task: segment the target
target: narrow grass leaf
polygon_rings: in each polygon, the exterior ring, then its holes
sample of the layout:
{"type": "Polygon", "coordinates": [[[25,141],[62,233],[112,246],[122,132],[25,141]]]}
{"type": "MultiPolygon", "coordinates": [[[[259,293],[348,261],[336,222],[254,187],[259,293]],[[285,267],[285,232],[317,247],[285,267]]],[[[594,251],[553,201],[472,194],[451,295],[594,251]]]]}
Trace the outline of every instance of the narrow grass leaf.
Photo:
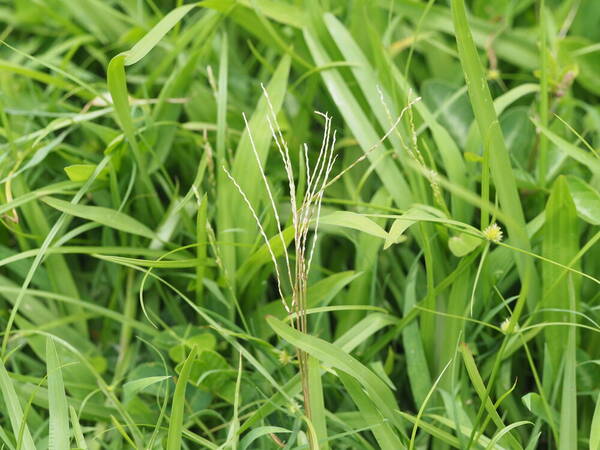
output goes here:
{"type": "MultiPolygon", "coordinates": [[[[423,346],[418,320],[407,324],[402,333],[402,342],[406,350],[405,354],[409,383],[416,407],[419,409],[424,402],[432,385],[432,380],[423,346]]],[[[417,262],[415,262],[409,273],[404,294],[403,312],[405,316],[413,308],[417,301],[416,295],[417,278],[419,266],[417,262]]]]}
{"type": "Polygon", "coordinates": [[[557,146],[559,150],[580,163],[586,166],[594,173],[600,173],[600,159],[562,138],[552,131],[533,121],[540,131],[543,134],[552,142],[557,146]]]}
{"type": "Polygon", "coordinates": [[[71,424],[73,431],[74,437],[77,447],[83,450],[89,450],[83,434],[81,427],[79,423],[79,419],[75,410],[74,406],[69,406],[70,417],[71,419],[71,424]]]}
{"type": "Polygon", "coordinates": [[[329,450],[329,445],[327,435],[326,412],[324,402],[323,386],[321,379],[321,370],[319,360],[312,356],[308,356],[307,371],[308,369],[308,391],[310,394],[310,419],[315,431],[317,441],[316,446],[322,450],[329,450]]]}
{"type": "Polygon", "coordinates": [[[167,450],[180,450],[181,446],[184,417],[185,397],[186,388],[193,364],[196,358],[197,349],[195,346],[188,356],[184,363],[178,378],[173,396],[171,415],[169,425],[166,447],[167,450]]]}
{"type": "Polygon", "coordinates": [[[45,197],[42,200],[51,207],[66,214],[95,222],[114,229],[152,239],[157,238],[154,232],[142,223],[123,213],[109,208],[76,204],[51,197],[45,197]]]}
{"type": "Polygon", "coordinates": [[[274,317],[268,317],[267,322],[280,337],[326,364],[338,369],[342,370],[357,379],[380,409],[383,415],[404,434],[404,430],[401,421],[395,412],[398,408],[394,395],[388,386],[374,373],[354,358],[346,353],[338,346],[312,336],[304,334],[290,327],[274,317]]]}
{"type": "Polygon", "coordinates": [[[258,439],[264,436],[273,434],[282,433],[288,434],[292,432],[287,429],[275,426],[264,426],[260,427],[257,427],[253,429],[244,436],[240,443],[240,450],[248,450],[253,443],[258,439]]]}
{"type": "MultiPolygon", "coordinates": [[[[262,183],[256,183],[256,177],[260,173],[255,155],[253,154],[251,136],[253,141],[260,164],[264,168],[267,158],[272,137],[270,128],[266,122],[266,117],[270,113],[269,102],[273,105],[273,114],[277,114],[282,106],[286,91],[291,63],[289,56],[285,56],[280,61],[266,88],[269,96],[269,101],[263,95],[259,100],[238,144],[231,168],[231,174],[247,197],[249,202],[255,208],[259,208],[260,200],[267,197],[262,183]]],[[[237,189],[232,183],[228,183],[224,188],[228,190],[228,210],[230,225],[244,231],[235,235],[236,242],[244,244],[252,244],[257,234],[255,221],[247,206],[242,199],[237,189]]],[[[237,249],[237,253],[241,256],[241,260],[245,260],[249,255],[251,246],[244,246],[237,249]]]]}
{"type": "Polygon", "coordinates": [[[25,419],[22,408],[16,393],[12,382],[2,360],[0,358],[0,388],[6,409],[5,413],[10,421],[13,431],[15,437],[20,436],[19,444],[22,450],[37,450],[27,423],[24,423],[25,419]]]}
{"type": "Polygon", "coordinates": [[[348,228],[358,230],[383,239],[387,239],[387,233],[382,227],[364,215],[348,211],[337,211],[331,214],[322,216],[319,220],[321,225],[330,225],[348,228]]]}
{"type": "MultiPolygon", "coordinates": [[[[366,115],[344,80],[336,70],[320,72],[329,92],[340,111],[345,121],[356,138],[365,153],[380,140],[378,134],[370,124],[366,115]]],[[[391,157],[386,155],[384,150],[380,148],[375,148],[366,155],[373,165],[382,182],[399,208],[408,208],[412,201],[411,190],[404,177],[394,162],[387,161],[391,157]]],[[[331,63],[331,59],[320,42],[309,32],[305,30],[304,37],[311,54],[317,65],[322,66],[331,63]]]]}
{"type": "Polygon", "coordinates": [[[492,450],[496,448],[497,444],[503,436],[509,432],[513,429],[525,425],[532,425],[532,423],[528,421],[518,421],[507,426],[501,430],[498,431],[490,441],[485,450],[492,450]]]}
{"type": "MultiPolygon", "coordinates": [[[[562,394],[559,437],[559,448],[578,448],[578,437],[577,418],[578,414],[577,385],[577,366],[576,355],[577,351],[575,319],[576,316],[572,315],[571,321],[574,325],[567,328],[567,340],[564,353],[564,372],[562,386],[562,394]]],[[[576,311],[576,305],[575,290],[572,275],[567,276],[568,288],[568,296],[569,306],[571,310],[576,311]]]]}
{"type": "Polygon", "coordinates": [[[337,374],[351,398],[357,407],[361,415],[361,419],[365,425],[369,427],[381,449],[386,450],[396,450],[405,448],[399,437],[394,431],[388,422],[384,419],[373,400],[365,393],[358,381],[354,378],[342,371],[338,369],[337,374]]]}
{"type": "MultiPolygon", "coordinates": [[[[459,54],[467,85],[470,99],[483,142],[485,151],[489,154],[490,166],[500,204],[504,212],[514,220],[507,224],[510,237],[517,246],[525,250],[530,250],[530,245],[525,226],[525,221],[508,151],[493,104],[485,73],[473,41],[466,14],[464,0],[452,0],[452,13],[459,54]]],[[[522,278],[528,271],[527,266],[532,266],[531,262],[523,256],[516,254],[515,259],[522,278]]]]}
{"type": "MultiPolygon", "coordinates": [[[[547,202],[545,214],[546,220],[543,231],[542,256],[550,260],[563,264],[569,264],[572,258],[577,254],[579,238],[577,217],[574,203],[571,197],[565,177],[561,176],[554,183],[551,194],[547,202]]],[[[572,309],[569,300],[568,277],[563,277],[558,283],[556,282],[562,274],[563,270],[554,264],[544,264],[542,268],[544,295],[541,301],[541,307],[547,309],[544,313],[544,320],[548,322],[569,322],[573,316],[564,312],[572,309]]],[[[553,373],[557,373],[566,351],[565,346],[568,340],[569,328],[563,327],[546,327],[544,331],[545,340],[548,350],[553,373]]]]}
{"type": "Polygon", "coordinates": [[[172,378],[169,376],[152,376],[135,380],[128,382],[123,385],[123,393],[125,400],[132,397],[138,393],[151,386],[155,384],[166,380],[172,378]]]}
{"type": "Polygon", "coordinates": [[[171,11],[163,18],[141,39],[129,50],[126,52],[126,56],[124,61],[126,66],[134,64],[146,56],[163,38],[187,13],[197,6],[196,4],[191,4],[182,6],[171,11]]]}
{"type": "Polygon", "coordinates": [[[598,395],[596,399],[596,403],[591,425],[589,441],[589,450],[600,450],[600,395],[598,395]]]}
{"type": "Polygon", "coordinates": [[[52,338],[46,338],[46,355],[48,386],[49,416],[49,450],[55,450],[68,449],[70,440],[69,419],[67,400],[63,379],[61,365],[56,347],[52,338]]]}
{"type": "MultiPolygon", "coordinates": [[[[506,427],[502,420],[490,398],[487,394],[486,387],[477,367],[471,351],[466,344],[460,344],[460,351],[470,379],[473,386],[480,399],[483,403],[488,414],[500,431],[506,427]]],[[[518,449],[521,448],[520,444],[512,434],[508,433],[503,437],[502,442],[508,442],[512,448],[518,449]]]]}

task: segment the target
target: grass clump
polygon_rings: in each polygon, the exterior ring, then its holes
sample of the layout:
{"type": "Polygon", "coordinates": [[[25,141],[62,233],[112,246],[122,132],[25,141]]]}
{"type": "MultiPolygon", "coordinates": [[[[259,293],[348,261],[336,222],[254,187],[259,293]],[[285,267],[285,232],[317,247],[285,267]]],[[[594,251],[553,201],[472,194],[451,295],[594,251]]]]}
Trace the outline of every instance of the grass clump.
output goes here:
{"type": "Polygon", "coordinates": [[[597,63],[599,33],[589,20],[600,13],[595,2],[490,2],[455,0],[444,2],[228,1],[224,2],[53,0],[1,2],[0,93],[0,319],[0,440],[5,449],[233,448],[237,449],[600,448],[599,301],[600,180],[597,63]]]}

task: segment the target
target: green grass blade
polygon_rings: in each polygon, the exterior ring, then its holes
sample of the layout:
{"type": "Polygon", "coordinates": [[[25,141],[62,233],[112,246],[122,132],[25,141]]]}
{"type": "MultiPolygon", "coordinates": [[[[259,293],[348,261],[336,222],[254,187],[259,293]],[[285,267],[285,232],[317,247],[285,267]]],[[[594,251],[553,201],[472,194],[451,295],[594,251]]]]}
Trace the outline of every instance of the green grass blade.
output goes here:
{"type": "MultiPolygon", "coordinates": [[[[558,446],[562,449],[578,447],[578,437],[577,418],[578,414],[577,385],[577,362],[576,358],[577,348],[577,336],[575,324],[575,315],[572,315],[572,320],[573,326],[569,326],[567,330],[567,340],[564,353],[564,373],[562,387],[562,395],[560,419],[559,441],[558,446]]],[[[576,306],[575,289],[572,276],[567,277],[569,306],[571,310],[576,311],[576,306]]]]}
{"type": "Polygon", "coordinates": [[[163,18],[141,39],[129,50],[126,52],[126,56],[124,62],[126,66],[134,64],[146,56],[163,38],[187,13],[197,6],[196,4],[191,4],[182,6],[171,11],[163,18]]]}
{"type": "Polygon", "coordinates": [[[204,277],[207,258],[207,249],[208,245],[207,228],[208,224],[207,219],[207,213],[208,201],[206,193],[201,199],[198,199],[200,203],[196,218],[196,238],[198,246],[196,256],[198,260],[198,264],[196,270],[196,283],[195,287],[197,304],[203,306],[205,305],[204,296],[204,277]]]}
{"type": "Polygon", "coordinates": [[[323,386],[321,379],[321,370],[319,360],[311,356],[307,357],[308,362],[307,366],[308,374],[308,384],[310,395],[310,419],[315,431],[317,441],[316,446],[320,449],[325,450],[329,449],[329,445],[327,437],[326,412],[324,404],[323,386]]]}
{"type": "MultiPolygon", "coordinates": [[[[398,112],[396,106],[390,102],[389,95],[378,88],[379,80],[367,59],[343,24],[331,14],[326,14],[324,20],[333,39],[349,64],[371,109],[375,113],[382,129],[387,130],[391,124],[385,108],[388,107],[394,117],[398,112]],[[379,91],[383,94],[386,105],[382,104],[379,91]]],[[[414,107],[431,131],[435,142],[440,153],[450,180],[459,185],[467,187],[466,172],[463,157],[455,143],[446,130],[438,124],[431,113],[423,102],[417,102],[414,107]]],[[[401,90],[404,98],[409,98],[408,93],[412,90],[412,97],[416,95],[414,91],[406,79],[394,65],[390,63],[391,72],[401,90]]],[[[459,218],[466,218],[467,214],[463,200],[457,197],[453,199],[454,210],[459,218]]],[[[404,155],[404,150],[395,133],[390,136],[391,143],[404,155]]],[[[405,135],[403,140],[407,141],[411,138],[405,135]]]]}
{"type": "MultiPolygon", "coordinates": [[[[543,229],[544,237],[542,248],[542,256],[556,262],[568,265],[578,250],[579,235],[578,230],[578,221],[574,204],[565,177],[561,176],[555,182],[546,206],[546,222],[543,229]]],[[[542,268],[544,295],[541,301],[542,308],[566,311],[572,309],[569,300],[568,277],[563,277],[561,281],[556,283],[563,271],[560,267],[552,264],[544,264],[542,268]]],[[[565,354],[570,328],[562,327],[547,327],[544,331],[545,340],[548,350],[553,374],[557,373],[565,354]]],[[[545,311],[544,320],[550,322],[569,322],[572,316],[563,312],[551,311],[545,311]]],[[[549,380],[552,385],[554,377],[549,380]]]]}
{"type": "Polygon", "coordinates": [[[68,449],[70,440],[69,421],[67,399],[62,374],[61,365],[55,344],[51,338],[46,338],[46,353],[49,405],[49,450],[55,450],[68,449]]]}
{"type": "Polygon", "coordinates": [[[71,419],[71,424],[73,431],[74,437],[77,447],[83,450],[89,450],[83,434],[81,427],[79,423],[79,419],[75,410],[73,406],[69,406],[70,417],[71,419]]]}
{"type": "Polygon", "coordinates": [[[178,378],[173,396],[172,407],[166,446],[166,450],[180,450],[182,439],[184,417],[185,397],[186,388],[193,364],[196,358],[197,349],[195,346],[186,359],[178,378]]]}
{"type": "Polygon", "coordinates": [[[263,436],[268,435],[279,433],[283,433],[287,434],[292,432],[287,429],[275,426],[263,426],[261,427],[257,427],[253,429],[244,436],[240,443],[240,450],[248,450],[251,444],[258,439],[263,436]]]}
{"type": "MultiPolygon", "coordinates": [[[[478,369],[470,349],[468,348],[466,344],[461,344],[460,348],[460,352],[463,358],[463,361],[472,384],[481,401],[484,405],[485,409],[492,420],[499,430],[505,429],[504,423],[487,393],[486,387],[478,369]]],[[[500,441],[510,443],[511,448],[520,449],[521,446],[512,433],[508,433],[500,441]]]]}
{"type": "MultiPolygon", "coordinates": [[[[549,13],[546,9],[544,0],[540,0],[539,11],[540,23],[539,27],[540,37],[540,58],[541,62],[540,73],[540,97],[539,106],[540,124],[544,127],[548,127],[549,97],[549,56],[548,41],[547,37],[548,31],[547,17],[549,13]]],[[[538,180],[541,186],[545,186],[548,169],[548,140],[546,135],[542,133],[539,140],[538,176],[538,180]]]]}
{"type": "Polygon", "coordinates": [[[592,173],[600,173],[600,158],[598,158],[594,155],[565,140],[549,129],[538,123],[534,119],[534,123],[539,128],[540,132],[544,135],[559,148],[562,152],[566,153],[569,157],[586,166],[587,166],[592,173]]]}
{"type": "MultiPolygon", "coordinates": [[[[424,401],[432,385],[431,377],[420,334],[419,325],[416,320],[407,325],[402,333],[402,341],[406,350],[407,369],[410,385],[416,407],[420,408],[424,401]]],[[[416,287],[418,270],[419,266],[415,263],[409,273],[404,298],[403,311],[405,315],[413,308],[416,302],[416,287]]]]}
{"type": "MultiPolygon", "coordinates": [[[[525,221],[514,175],[512,170],[510,158],[495,110],[483,67],[473,41],[466,14],[464,0],[452,0],[452,13],[459,54],[474,114],[484,146],[484,157],[489,157],[491,172],[502,211],[513,220],[507,224],[508,233],[511,241],[518,247],[528,251],[532,249],[531,248],[525,225],[525,221]]],[[[532,277],[532,287],[529,298],[535,299],[537,284],[535,269],[531,261],[523,255],[515,254],[515,259],[520,275],[523,279],[532,277]]],[[[515,308],[513,325],[518,320],[527,297],[524,295],[521,302],[515,308]]],[[[487,198],[487,193],[483,191],[482,195],[487,198]]]]}
{"type": "Polygon", "coordinates": [[[11,424],[13,431],[15,437],[20,437],[17,441],[21,449],[26,450],[37,450],[27,424],[28,423],[24,423],[25,417],[20,403],[11,380],[2,360],[0,360],[0,388],[6,408],[5,412],[11,424]]]}
{"type": "Polygon", "coordinates": [[[594,412],[591,424],[589,442],[589,450],[600,450],[600,395],[598,395],[596,399],[596,403],[594,412]]]}
{"type": "Polygon", "coordinates": [[[491,450],[495,449],[497,444],[502,437],[513,429],[523,425],[532,424],[531,422],[527,421],[519,421],[507,426],[503,429],[498,431],[490,441],[485,450],[491,450]]]}
{"type": "Polygon", "coordinates": [[[123,213],[109,208],[76,204],[51,197],[46,197],[42,199],[46,204],[66,214],[92,221],[117,230],[137,235],[151,239],[158,239],[155,233],[142,223],[123,213]]]}
{"type": "Polygon", "coordinates": [[[340,370],[337,373],[346,390],[351,397],[361,414],[361,418],[367,426],[369,426],[381,449],[386,450],[395,450],[405,448],[398,436],[393,430],[389,423],[384,420],[376,405],[363,390],[359,382],[349,375],[340,370]]]}
{"type": "Polygon", "coordinates": [[[301,333],[273,317],[268,317],[267,321],[276,333],[285,340],[326,364],[344,371],[358,380],[381,411],[383,415],[403,433],[404,431],[401,421],[395,411],[398,407],[392,391],[377,375],[354,358],[346,353],[338,346],[312,336],[301,333]]]}

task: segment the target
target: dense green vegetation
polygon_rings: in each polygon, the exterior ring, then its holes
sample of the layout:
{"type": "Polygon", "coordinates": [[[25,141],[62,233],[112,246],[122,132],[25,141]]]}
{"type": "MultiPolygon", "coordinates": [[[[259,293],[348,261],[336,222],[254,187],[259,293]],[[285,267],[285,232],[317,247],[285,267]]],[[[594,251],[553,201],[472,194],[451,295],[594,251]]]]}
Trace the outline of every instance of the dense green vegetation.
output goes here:
{"type": "Polygon", "coordinates": [[[594,0],[437,0],[205,0],[0,0],[0,102],[0,440],[4,449],[331,449],[470,448],[475,449],[600,448],[600,108],[600,3],[594,0]]]}

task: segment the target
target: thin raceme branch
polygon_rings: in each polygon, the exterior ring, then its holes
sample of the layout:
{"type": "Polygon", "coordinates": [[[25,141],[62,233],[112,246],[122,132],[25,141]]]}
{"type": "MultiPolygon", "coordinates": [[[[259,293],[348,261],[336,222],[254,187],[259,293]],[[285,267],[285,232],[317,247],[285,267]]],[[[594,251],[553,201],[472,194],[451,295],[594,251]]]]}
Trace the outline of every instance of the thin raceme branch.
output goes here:
{"type": "Polygon", "coordinates": [[[399,116],[394,122],[390,128],[382,138],[365,151],[363,155],[358,158],[329,181],[325,187],[326,188],[333,184],[337,181],[346,173],[359,163],[366,159],[370,153],[379,147],[391,134],[396,128],[402,119],[405,112],[409,109],[416,103],[421,100],[421,97],[417,97],[408,103],[402,110],[399,116]]]}
{"type": "Polygon", "coordinates": [[[247,119],[245,113],[242,114],[250,141],[252,150],[254,155],[269,198],[276,222],[278,231],[284,252],[290,285],[293,283],[289,258],[287,251],[287,247],[283,233],[278,213],[274,199],[267,179],[260,160],[247,119]]]}
{"type": "Polygon", "coordinates": [[[280,296],[286,312],[290,313],[291,311],[285,300],[281,286],[281,278],[279,272],[275,255],[262,225],[250,201],[241,187],[224,165],[222,168],[228,177],[233,183],[239,192],[250,211],[254,219],[265,242],[265,244],[270,254],[276,274],[276,279],[278,288],[278,292],[280,296]]]}

